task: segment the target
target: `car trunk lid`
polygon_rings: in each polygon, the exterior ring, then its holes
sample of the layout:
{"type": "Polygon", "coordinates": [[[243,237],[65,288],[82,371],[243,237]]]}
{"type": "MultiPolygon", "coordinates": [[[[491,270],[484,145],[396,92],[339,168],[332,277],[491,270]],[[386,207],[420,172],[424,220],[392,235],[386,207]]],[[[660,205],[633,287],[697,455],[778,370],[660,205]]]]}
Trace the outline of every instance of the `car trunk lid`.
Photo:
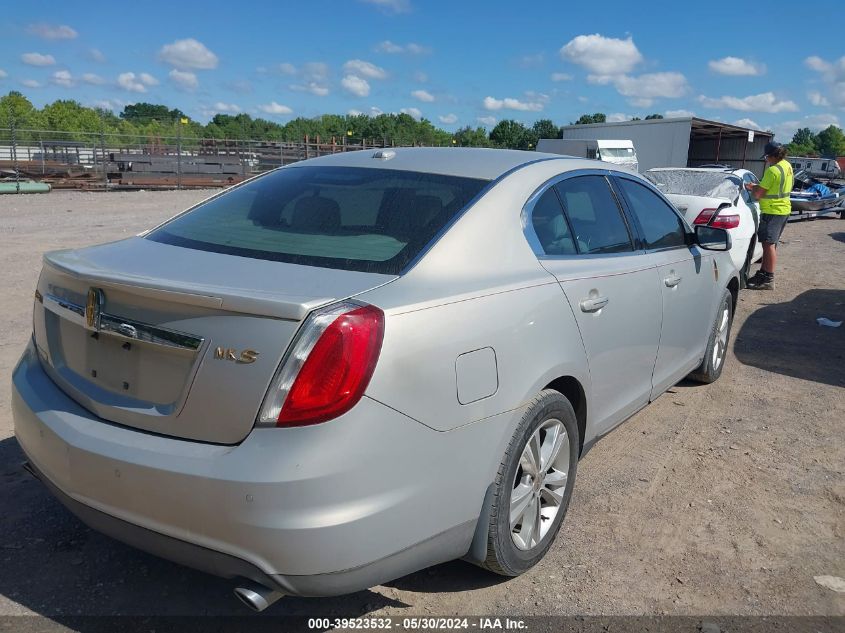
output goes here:
{"type": "Polygon", "coordinates": [[[72,251],[47,253],[38,287],[34,318],[35,338],[43,364],[54,381],[71,397],[104,420],[151,432],[193,440],[229,444],[237,443],[250,432],[268,385],[284,353],[304,317],[316,307],[358,294],[393,280],[396,276],[304,266],[187,249],[138,238],[72,251]]]}

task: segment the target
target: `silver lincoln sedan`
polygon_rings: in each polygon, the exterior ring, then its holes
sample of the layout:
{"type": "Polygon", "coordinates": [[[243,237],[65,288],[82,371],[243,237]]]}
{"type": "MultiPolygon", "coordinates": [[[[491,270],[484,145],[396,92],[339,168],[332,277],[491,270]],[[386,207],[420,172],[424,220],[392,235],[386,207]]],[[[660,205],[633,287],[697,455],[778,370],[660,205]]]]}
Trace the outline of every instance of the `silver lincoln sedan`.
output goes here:
{"type": "Polygon", "coordinates": [[[701,225],[692,230],[656,188],[638,175],[604,163],[540,153],[481,149],[415,148],[337,154],[286,166],[218,194],[142,235],[103,245],[46,254],[34,299],[33,336],[12,376],[15,430],[31,471],[72,511],[96,530],[163,557],[234,580],[236,596],[260,611],[282,595],[325,596],[357,591],[450,559],[463,558],[499,574],[516,577],[536,564],[550,547],[566,513],[579,460],[596,441],[684,377],[711,383],[722,373],[739,282],[726,230],[701,225]]]}

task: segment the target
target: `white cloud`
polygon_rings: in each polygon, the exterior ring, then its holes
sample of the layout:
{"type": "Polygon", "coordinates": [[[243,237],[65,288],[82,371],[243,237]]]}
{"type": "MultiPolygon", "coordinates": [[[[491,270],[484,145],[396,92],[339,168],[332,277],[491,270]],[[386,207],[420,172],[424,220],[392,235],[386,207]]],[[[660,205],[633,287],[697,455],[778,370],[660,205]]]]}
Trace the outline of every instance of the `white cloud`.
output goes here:
{"type": "Polygon", "coordinates": [[[384,113],[381,109],[375,106],[371,106],[369,111],[369,115],[374,117],[380,115],[384,113]]]}
{"type": "Polygon", "coordinates": [[[293,113],[293,111],[290,107],[283,105],[279,104],[273,100],[270,104],[259,105],[258,108],[262,112],[273,115],[288,115],[293,113]]]}
{"type": "Polygon", "coordinates": [[[458,121],[458,117],[452,113],[446,115],[442,115],[438,116],[439,121],[444,124],[450,125],[454,124],[458,121]]]}
{"type": "Polygon", "coordinates": [[[765,65],[747,61],[741,58],[728,56],[717,60],[713,60],[708,63],[710,70],[719,74],[734,76],[756,76],[764,74],[766,70],[765,65]]]}
{"type": "Polygon", "coordinates": [[[821,131],[831,125],[842,127],[841,121],[835,114],[829,113],[806,116],[799,120],[788,120],[774,126],[773,129],[776,138],[781,139],[781,142],[789,142],[798,129],[806,127],[815,132],[821,131]]]}
{"type": "Polygon", "coordinates": [[[19,82],[24,86],[30,88],[40,88],[44,84],[42,84],[36,80],[32,79],[24,79],[19,82]]]}
{"type": "Polygon", "coordinates": [[[405,47],[394,43],[389,40],[384,40],[375,46],[375,51],[390,54],[400,54],[405,52],[405,47]]]}
{"type": "Polygon", "coordinates": [[[554,72],[556,73],[552,73],[550,77],[551,81],[556,82],[569,81],[573,79],[573,76],[567,73],[554,72]]]}
{"type": "Polygon", "coordinates": [[[203,44],[197,40],[192,38],[177,40],[170,44],[164,45],[160,50],[158,54],[159,59],[175,67],[182,69],[215,69],[218,64],[218,57],[203,44]]]}
{"type": "Polygon", "coordinates": [[[126,72],[118,75],[117,80],[118,85],[128,91],[133,92],[146,93],[146,87],[143,81],[133,72],[126,72]]]}
{"type": "Polygon", "coordinates": [[[359,116],[363,114],[363,112],[359,110],[355,109],[351,109],[347,111],[347,115],[350,116],[359,116]]]}
{"type": "Polygon", "coordinates": [[[28,34],[48,40],[69,39],[75,39],[78,35],[77,31],[66,25],[53,25],[42,23],[37,24],[29,24],[26,30],[28,34]]]}
{"type": "Polygon", "coordinates": [[[341,81],[341,86],[348,92],[359,97],[364,97],[369,95],[370,89],[370,85],[366,80],[354,75],[346,75],[341,81]]]}
{"type": "Polygon", "coordinates": [[[373,48],[377,52],[389,54],[401,54],[422,55],[431,53],[431,48],[412,42],[405,45],[401,45],[385,39],[373,48]]]}
{"type": "Polygon", "coordinates": [[[411,96],[418,100],[422,102],[435,102],[435,97],[427,91],[420,89],[421,90],[416,90],[411,93],[411,96]]]}
{"type": "Polygon", "coordinates": [[[743,118],[735,121],[733,124],[742,127],[750,128],[756,130],[762,130],[763,128],[753,120],[749,118],[743,118]]]}
{"type": "Polygon", "coordinates": [[[676,72],[662,72],[645,74],[637,76],[620,75],[612,77],[589,75],[588,82],[601,84],[612,83],[618,92],[629,99],[632,104],[641,107],[649,107],[655,98],[677,98],[686,94],[688,87],[687,81],[683,74],[676,72]]]}
{"type": "Polygon", "coordinates": [[[826,107],[830,105],[830,104],[826,97],[817,91],[810,91],[807,95],[808,100],[812,105],[826,107]]]}
{"type": "Polygon", "coordinates": [[[805,65],[820,74],[822,80],[826,86],[828,95],[823,95],[819,94],[819,98],[812,105],[822,105],[831,103],[836,106],[841,108],[845,108],[845,56],[841,57],[837,60],[830,62],[816,56],[812,56],[805,59],[805,65]]]}
{"type": "Polygon", "coordinates": [[[613,113],[606,116],[606,121],[610,123],[627,121],[632,119],[633,117],[629,115],[622,113],[613,113]]]}
{"type": "Polygon", "coordinates": [[[99,50],[95,48],[91,48],[88,52],[89,59],[98,63],[105,63],[107,60],[105,55],[99,50]]]}
{"type": "Polygon", "coordinates": [[[423,55],[432,53],[432,48],[426,46],[411,42],[406,45],[406,50],[409,54],[416,55],[423,55]]]}
{"type": "Polygon", "coordinates": [[[717,99],[704,96],[700,96],[698,100],[704,107],[717,109],[724,108],[732,109],[742,111],[750,111],[774,113],[783,112],[796,111],[800,108],[792,101],[788,100],[778,100],[772,91],[756,95],[752,95],[745,97],[723,96],[717,99]]]}
{"type": "Polygon", "coordinates": [[[695,113],[689,110],[683,109],[678,109],[676,110],[668,110],[664,113],[666,118],[681,118],[694,117],[695,113]]]}
{"type": "Polygon", "coordinates": [[[538,102],[522,102],[517,99],[507,97],[501,100],[490,96],[486,96],[483,101],[483,107],[487,110],[496,111],[504,109],[523,111],[530,111],[535,112],[543,110],[543,104],[538,102]]]}
{"type": "Polygon", "coordinates": [[[300,73],[302,79],[307,82],[323,82],[328,79],[329,72],[329,68],[327,64],[322,62],[309,62],[304,64],[300,73]]]}
{"type": "Polygon", "coordinates": [[[93,73],[86,73],[81,76],[82,81],[88,84],[93,85],[102,85],[106,83],[105,79],[98,75],[93,73]]]}
{"type": "Polygon", "coordinates": [[[56,85],[69,88],[74,86],[75,82],[70,72],[66,70],[61,70],[53,73],[51,80],[52,83],[56,85]]]}
{"type": "Polygon", "coordinates": [[[158,79],[148,73],[140,73],[139,78],[142,83],[148,86],[154,86],[160,83],[158,79]]]}
{"type": "Polygon", "coordinates": [[[216,102],[213,106],[213,111],[228,114],[236,114],[241,112],[241,107],[234,103],[216,102]]]}
{"type": "Polygon", "coordinates": [[[481,117],[477,117],[477,121],[482,124],[486,126],[491,127],[495,125],[498,119],[494,116],[483,116],[481,117]]]}
{"type": "Polygon", "coordinates": [[[296,68],[293,64],[285,62],[286,63],[280,63],[277,67],[278,71],[284,74],[289,75],[293,75],[297,73],[296,68]]]}
{"type": "Polygon", "coordinates": [[[0,79],[2,79],[8,76],[7,72],[5,70],[1,69],[0,70],[0,79]]]}
{"type": "Polygon", "coordinates": [[[828,62],[817,56],[811,56],[805,59],[805,65],[812,70],[819,72],[829,72],[833,66],[828,62]]]}
{"type": "Polygon", "coordinates": [[[413,107],[408,108],[402,108],[399,112],[409,115],[415,119],[418,120],[422,118],[422,113],[420,109],[413,107]]]}
{"type": "Polygon", "coordinates": [[[199,82],[196,75],[194,73],[187,71],[183,71],[173,68],[168,75],[172,83],[175,84],[178,89],[190,92],[196,90],[199,86],[199,82]]]}
{"type": "Polygon", "coordinates": [[[320,84],[316,82],[310,82],[306,84],[295,84],[288,86],[292,90],[302,92],[307,92],[316,96],[326,96],[330,93],[330,89],[325,85],[320,84]]]}
{"type": "Polygon", "coordinates": [[[638,64],[644,60],[630,36],[625,40],[605,37],[599,34],[579,35],[562,47],[559,52],[562,59],[580,65],[595,75],[616,75],[630,72],[638,64]]]}
{"type": "Polygon", "coordinates": [[[411,5],[410,0],[358,0],[362,3],[374,5],[387,13],[397,14],[402,13],[406,13],[411,11],[411,5]]]}
{"type": "Polygon", "coordinates": [[[369,79],[386,79],[387,73],[384,69],[364,60],[354,59],[346,62],[343,67],[345,72],[351,75],[362,76],[369,79]]]}
{"type": "Polygon", "coordinates": [[[50,54],[45,55],[35,52],[30,53],[25,53],[21,55],[21,61],[25,64],[33,66],[46,66],[55,65],[56,62],[54,57],[50,54]]]}

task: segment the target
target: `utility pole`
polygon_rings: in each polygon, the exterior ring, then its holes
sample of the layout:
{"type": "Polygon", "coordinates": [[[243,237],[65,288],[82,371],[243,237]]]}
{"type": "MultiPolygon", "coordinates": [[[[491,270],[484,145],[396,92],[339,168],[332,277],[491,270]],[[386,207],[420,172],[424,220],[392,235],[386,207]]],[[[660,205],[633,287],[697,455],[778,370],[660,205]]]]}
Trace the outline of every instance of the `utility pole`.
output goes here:
{"type": "Polygon", "coordinates": [[[20,181],[17,157],[16,128],[15,119],[14,115],[11,111],[11,105],[10,108],[10,121],[11,143],[11,147],[13,167],[15,173],[16,193],[21,194],[20,185],[20,181]]]}
{"type": "Polygon", "coordinates": [[[104,125],[103,115],[100,112],[100,147],[102,159],[101,162],[103,173],[103,180],[104,190],[108,190],[108,174],[106,156],[105,152],[104,125]]]}

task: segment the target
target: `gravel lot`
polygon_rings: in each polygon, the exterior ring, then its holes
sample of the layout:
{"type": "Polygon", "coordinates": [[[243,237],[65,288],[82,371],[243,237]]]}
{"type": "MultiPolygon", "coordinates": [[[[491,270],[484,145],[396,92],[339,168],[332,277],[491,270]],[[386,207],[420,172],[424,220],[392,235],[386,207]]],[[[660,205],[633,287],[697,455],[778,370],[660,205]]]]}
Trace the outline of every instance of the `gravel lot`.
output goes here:
{"type": "MultiPolygon", "coordinates": [[[[817,585],[814,576],[845,576],[845,329],[818,326],[816,316],[845,320],[845,223],[835,218],[790,224],[785,231],[775,292],[742,292],[733,330],[732,352],[720,381],[709,387],[681,383],[598,444],[581,463],[572,504],[560,535],[545,561],[524,576],[506,581],[462,562],[448,563],[354,595],[331,599],[282,599],[268,613],[316,616],[497,614],[712,615],[845,615],[845,595],[817,585]]],[[[244,615],[245,609],[231,595],[231,583],[141,553],[87,529],[19,467],[24,458],[13,436],[9,386],[11,372],[30,334],[32,294],[44,251],[118,239],[146,229],[207,195],[209,191],[110,193],[55,192],[38,196],[0,196],[0,295],[0,518],[0,615],[189,614],[244,615]]]]}

